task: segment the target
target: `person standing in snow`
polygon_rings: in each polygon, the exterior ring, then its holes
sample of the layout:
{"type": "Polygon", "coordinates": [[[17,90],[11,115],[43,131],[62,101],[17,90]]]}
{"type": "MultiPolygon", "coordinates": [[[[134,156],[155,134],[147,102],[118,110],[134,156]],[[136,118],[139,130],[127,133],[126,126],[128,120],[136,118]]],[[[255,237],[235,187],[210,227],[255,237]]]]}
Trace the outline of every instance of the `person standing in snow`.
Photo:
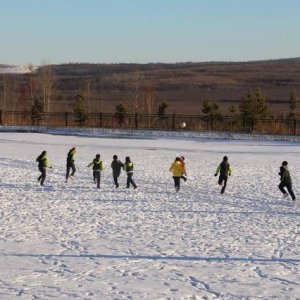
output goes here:
{"type": "Polygon", "coordinates": [[[127,174],[127,188],[130,188],[130,184],[132,184],[135,190],[137,187],[137,186],[133,180],[133,173],[134,163],[132,162],[131,161],[130,157],[127,156],[125,159],[125,163],[123,168],[127,174]]]}
{"type": "Polygon", "coordinates": [[[184,176],[187,176],[186,170],[185,157],[181,156],[180,159],[180,161],[183,167],[183,174],[182,172],[181,178],[185,181],[187,181],[187,178],[184,176]]]}
{"type": "Polygon", "coordinates": [[[215,174],[213,175],[218,176],[218,175],[220,171],[220,175],[218,180],[218,184],[222,186],[221,193],[222,194],[224,194],[226,188],[228,177],[229,175],[230,177],[232,173],[232,169],[229,163],[228,162],[228,157],[226,156],[224,156],[222,161],[217,168],[215,174]]]}
{"type": "Polygon", "coordinates": [[[92,162],[87,165],[87,167],[91,167],[92,165],[93,173],[94,182],[97,183],[97,188],[100,189],[101,172],[104,168],[104,166],[103,162],[100,158],[100,154],[97,154],[95,158],[92,162]]]}
{"type": "Polygon", "coordinates": [[[42,185],[43,187],[46,177],[46,169],[48,168],[52,168],[52,167],[49,162],[47,157],[47,153],[48,152],[44,151],[36,158],[36,162],[38,162],[38,168],[41,173],[41,174],[38,178],[38,183],[39,181],[41,186],[42,185]]]}
{"type": "Polygon", "coordinates": [[[119,160],[117,155],[115,155],[113,156],[113,160],[111,164],[111,165],[113,176],[114,181],[116,188],[119,188],[118,177],[120,176],[121,170],[124,166],[124,164],[119,160]]]}
{"type": "Polygon", "coordinates": [[[290,196],[291,194],[292,200],[296,200],[295,194],[294,193],[292,189],[292,181],[290,175],[290,173],[287,166],[288,166],[288,162],[286,161],[282,161],[282,167],[281,165],[279,174],[280,176],[280,182],[279,186],[278,186],[281,192],[283,193],[284,197],[287,197],[289,192],[290,196]],[[288,192],[288,193],[286,192],[285,187],[287,188],[288,192]]]}
{"type": "Polygon", "coordinates": [[[75,162],[76,152],[76,148],[74,147],[70,149],[67,156],[66,173],[66,181],[67,183],[69,176],[71,179],[74,175],[76,171],[75,162]],[[72,172],[70,175],[70,171],[72,168],[72,172]]]}
{"type": "Polygon", "coordinates": [[[170,172],[172,172],[174,181],[175,189],[176,192],[179,192],[180,188],[180,181],[181,177],[184,172],[184,168],[181,162],[179,157],[176,157],[174,161],[169,169],[170,172]]]}

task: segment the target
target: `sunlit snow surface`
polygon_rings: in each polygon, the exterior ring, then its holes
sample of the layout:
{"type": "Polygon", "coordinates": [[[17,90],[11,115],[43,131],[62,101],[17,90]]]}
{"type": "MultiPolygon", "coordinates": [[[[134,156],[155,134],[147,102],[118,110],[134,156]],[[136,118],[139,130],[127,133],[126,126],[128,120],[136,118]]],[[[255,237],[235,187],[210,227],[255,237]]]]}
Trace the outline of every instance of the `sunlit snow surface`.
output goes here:
{"type": "Polygon", "coordinates": [[[32,133],[0,133],[0,299],[207,299],[230,299],[253,298],[300,299],[300,208],[289,198],[283,199],[277,187],[279,182],[278,170],[282,160],[288,160],[296,196],[300,186],[300,144],[283,142],[227,141],[152,137],[130,139],[60,136],[32,133]],[[138,186],[138,190],[126,189],[126,175],[122,173],[120,179],[121,189],[114,188],[110,165],[114,153],[124,160],[125,156],[130,156],[136,165],[134,179],[138,186]],[[172,175],[168,170],[177,155],[185,155],[189,178],[177,195],[174,190],[172,175]],[[235,170],[229,181],[225,195],[220,195],[214,171],[225,154],[235,170]],[[39,174],[35,160],[43,150],[47,150],[54,169],[48,171],[45,187],[38,186],[37,178],[39,174]],[[99,152],[107,167],[102,174],[101,190],[97,190],[93,182],[92,170],[86,166],[99,152]],[[66,184],[64,178],[67,151],[73,146],[77,147],[77,171],[75,179],[66,184]]]}

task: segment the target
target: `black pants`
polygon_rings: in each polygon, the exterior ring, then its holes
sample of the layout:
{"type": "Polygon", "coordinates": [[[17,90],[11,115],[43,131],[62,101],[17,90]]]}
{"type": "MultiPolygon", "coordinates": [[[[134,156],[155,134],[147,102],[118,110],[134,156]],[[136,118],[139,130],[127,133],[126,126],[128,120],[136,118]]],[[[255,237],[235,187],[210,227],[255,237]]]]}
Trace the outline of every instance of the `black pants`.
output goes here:
{"type": "Polygon", "coordinates": [[[97,188],[100,188],[101,171],[93,171],[94,182],[97,182],[97,188]]]}
{"type": "Polygon", "coordinates": [[[220,175],[219,177],[218,184],[222,186],[221,193],[222,194],[224,193],[226,188],[228,177],[223,175],[220,175]]]}
{"type": "Polygon", "coordinates": [[[39,181],[41,185],[45,185],[44,184],[46,177],[46,168],[44,167],[39,167],[39,172],[40,170],[41,174],[38,178],[38,182],[39,181]]]}
{"type": "Polygon", "coordinates": [[[75,163],[73,161],[71,162],[67,162],[66,168],[67,167],[66,175],[66,179],[68,179],[69,176],[74,176],[74,175],[76,171],[75,163]],[[72,172],[70,175],[70,171],[72,168],[72,172]]]}
{"type": "Polygon", "coordinates": [[[292,184],[285,184],[282,182],[281,182],[278,187],[279,187],[280,191],[284,194],[286,194],[286,192],[284,188],[285,187],[286,187],[293,200],[295,200],[295,198],[296,198],[294,193],[292,189],[292,184]]]}
{"type": "Polygon", "coordinates": [[[131,187],[130,186],[131,183],[135,189],[136,187],[137,189],[136,183],[135,185],[135,181],[134,183],[132,176],[133,178],[133,173],[127,173],[127,188],[131,187]]]}
{"type": "Polygon", "coordinates": [[[114,182],[117,189],[119,186],[118,180],[118,176],[113,176],[114,182]]]}
{"type": "Polygon", "coordinates": [[[187,179],[188,178],[183,175],[185,174],[182,174],[181,177],[185,182],[187,179]]]}
{"type": "Polygon", "coordinates": [[[180,177],[174,176],[173,175],[174,183],[176,191],[179,191],[180,187],[180,181],[181,177],[179,176],[180,177]]]}

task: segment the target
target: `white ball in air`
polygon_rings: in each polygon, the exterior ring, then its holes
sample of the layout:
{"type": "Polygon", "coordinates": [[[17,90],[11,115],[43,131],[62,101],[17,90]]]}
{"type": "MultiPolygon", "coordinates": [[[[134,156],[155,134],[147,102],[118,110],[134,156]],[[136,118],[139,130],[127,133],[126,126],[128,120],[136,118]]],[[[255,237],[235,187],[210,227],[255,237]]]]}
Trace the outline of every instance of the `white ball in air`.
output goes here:
{"type": "Polygon", "coordinates": [[[186,123],[184,122],[183,121],[180,125],[181,128],[185,128],[186,127],[186,123]]]}

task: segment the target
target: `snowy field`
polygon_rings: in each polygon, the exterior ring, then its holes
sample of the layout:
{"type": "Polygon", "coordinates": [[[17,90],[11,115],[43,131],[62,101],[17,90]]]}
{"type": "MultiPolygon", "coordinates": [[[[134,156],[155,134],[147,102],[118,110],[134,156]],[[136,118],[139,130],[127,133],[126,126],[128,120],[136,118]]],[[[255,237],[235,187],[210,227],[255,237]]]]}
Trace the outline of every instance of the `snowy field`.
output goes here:
{"type": "Polygon", "coordinates": [[[51,135],[34,133],[8,133],[0,133],[0,266],[0,299],[219,299],[300,299],[300,206],[289,198],[283,199],[277,187],[279,182],[278,170],[283,160],[288,160],[296,196],[300,199],[300,144],[284,142],[226,141],[166,138],[101,138],[51,135]],[[120,174],[121,189],[116,190],[113,184],[110,165],[114,153],[122,159],[129,155],[136,164],[134,178],[138,186],[138,190],[126,189],[126,174],[120,174]],[[172,174],[167,170],[177,155],[185,155],[189,177],[177,195],[174,191],[172,174]],[[214,172],[224,155],[228,155],[229,161],[235,169],[229,180],[225,195],[220,195],[214,172]],[[73,145],[77,147],[77,172],[75,180],[66,184],[64,180],[66,154],[73,145]],[[45,149],[54,168],[48,171],[45,187],[39,186],[37,180],[39,174],[35,158],[45,149]],[[107,167],[102,174],[101,190],[97,190],[93,182],[92,169],[85,167],[94,157],[99,152],[107,167]]]}

